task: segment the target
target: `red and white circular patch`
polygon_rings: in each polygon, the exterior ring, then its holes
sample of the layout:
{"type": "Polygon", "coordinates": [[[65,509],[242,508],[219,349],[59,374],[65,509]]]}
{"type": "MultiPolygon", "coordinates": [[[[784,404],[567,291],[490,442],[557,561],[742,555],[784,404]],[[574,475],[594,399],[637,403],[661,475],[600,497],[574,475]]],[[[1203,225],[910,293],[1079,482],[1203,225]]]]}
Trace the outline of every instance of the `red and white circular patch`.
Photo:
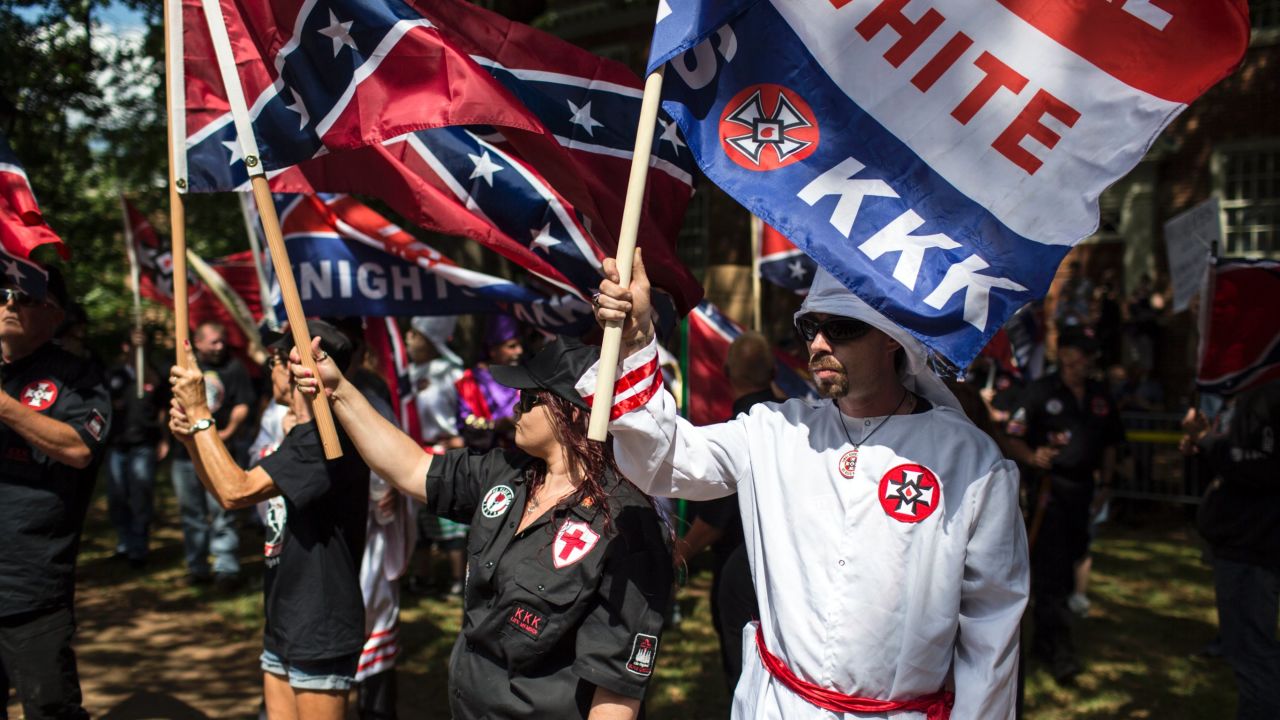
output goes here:
{"type": "Polygon", "coordinates": [[[58,395],[58,387],[52,379],[45,379],[32,382],[24,387],[19,395],[19,399],[24,406],[36,411],[46,410],[56,402],[58,395]]]}
{"type": "Polygon", "coordinates": [[[879,483],[878,496],[882,507],[888,516],[901,522],[910,523],[920,522],[930,516],[941,503],[941,487],[934,473],[923,466],[915,464],[903,464],[893,468],[884,475],[879,483]]]}
{"type": "Polygon", "coordinates": [[[743,168],[754,171],[774,170],[804,160],[816,150],[819,142],[819,128],[816,115],[807,103],[793,90],[774,84],[759,84],[747,87],[730,99],[721,115],[718,130],[723,150],[730,159],[743,168]]]}
{"type": "Polygon", "coordinates": [[[855,448],[842,455],[837,464],[838,470],[843,477],[849,479],[854,478],[858,456],[858,449],[855,448]]]}

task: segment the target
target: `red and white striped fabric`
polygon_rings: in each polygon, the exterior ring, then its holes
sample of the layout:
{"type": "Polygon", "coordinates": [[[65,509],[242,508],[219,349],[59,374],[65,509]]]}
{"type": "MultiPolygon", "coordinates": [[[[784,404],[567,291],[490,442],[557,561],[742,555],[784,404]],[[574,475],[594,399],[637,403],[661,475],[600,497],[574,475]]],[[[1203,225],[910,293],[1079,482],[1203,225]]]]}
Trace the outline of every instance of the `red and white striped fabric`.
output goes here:
{"type": "MultiPolygon", "coordinates": [[[[609,420],[615,420],[623,415],[644,405],[658,393],[663,387],[658,354],[658,344],[655,337],[643,350],[622,360],[619,366],[614,388],[613,405],[609,420]]],[[[588,404],[593,403],[598,373],[598,361],[578,381],[575,388],[588,404]]]]}

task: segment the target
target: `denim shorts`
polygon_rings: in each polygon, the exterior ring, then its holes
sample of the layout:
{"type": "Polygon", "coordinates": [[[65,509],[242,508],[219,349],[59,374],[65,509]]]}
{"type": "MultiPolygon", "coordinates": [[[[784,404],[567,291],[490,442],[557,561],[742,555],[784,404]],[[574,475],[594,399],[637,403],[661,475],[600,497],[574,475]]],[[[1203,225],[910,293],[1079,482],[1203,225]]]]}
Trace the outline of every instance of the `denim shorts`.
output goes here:
{"type": "Polygon", "coordinates": [[[260,658],[261,669],[265,672],[288,679],[290,687],[301,690],[318,691],[345,691],[350,689],[354,683],[360,655],[356,653],[348,656],[287,664],[273,652],[264,649],[260,658]]]}

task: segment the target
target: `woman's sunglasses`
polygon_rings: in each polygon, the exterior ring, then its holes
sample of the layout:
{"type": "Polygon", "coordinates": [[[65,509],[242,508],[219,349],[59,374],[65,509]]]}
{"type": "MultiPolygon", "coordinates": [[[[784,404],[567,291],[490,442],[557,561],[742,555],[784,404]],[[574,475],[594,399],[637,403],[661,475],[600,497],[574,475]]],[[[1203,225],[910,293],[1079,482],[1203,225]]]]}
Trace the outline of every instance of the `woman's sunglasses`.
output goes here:
{"type": "Polygon", "coordinates": [[[821,320],[810,314],[805,314],[796,319],[795,326],[797,330],[806,342],[812,342],[820,332],[830,343],[842,343],[856,340],[870,331],[871,327],[867,322],[850,318],[836,316],[821,320]]]}
{"type": "Polygon", "coordinates": [[[543,402],[541,395],[537,391],[521,390],[518,401],[515,408],[520,414],[527,414],[535,407],[543,402]]]}

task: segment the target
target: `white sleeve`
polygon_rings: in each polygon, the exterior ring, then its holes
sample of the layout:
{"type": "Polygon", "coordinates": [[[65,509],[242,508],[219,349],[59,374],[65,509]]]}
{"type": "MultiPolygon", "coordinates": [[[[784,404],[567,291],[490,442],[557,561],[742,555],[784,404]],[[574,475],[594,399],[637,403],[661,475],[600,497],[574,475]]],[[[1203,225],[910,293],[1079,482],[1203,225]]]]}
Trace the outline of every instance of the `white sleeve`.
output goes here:
{"type": "MultiPolygon", "coordinates": [[[[655,339],[643,350],[624,359],[619,368],[610,426],[614,441],[614,452],[620,471],[647,494],[698,500],[714,499],[735,493],[738,482],[748,478],[750,471],[747,436],[743,418],[726,423],[699,427],[678,416],[675,398],[664,389],[658,364],[657,343],[655,339]]],[[[597,367],[593,365],[577,384],[577,389],[590,405],[595,388],[597,367]]]]}
{"type": "Polygon", "coordinates": [[[970,528],[960,600],[959,631],[954,660],[955,701],[952,716],[955,720],[1014,718],[1016,702],[1020,623],[1027,601],[1029,589],[1029,566],[1026,534],[1018,503],[1018,470],[1012,461],[1004,460],[995,466],[988,477],[970,487],[970,528]]]}

